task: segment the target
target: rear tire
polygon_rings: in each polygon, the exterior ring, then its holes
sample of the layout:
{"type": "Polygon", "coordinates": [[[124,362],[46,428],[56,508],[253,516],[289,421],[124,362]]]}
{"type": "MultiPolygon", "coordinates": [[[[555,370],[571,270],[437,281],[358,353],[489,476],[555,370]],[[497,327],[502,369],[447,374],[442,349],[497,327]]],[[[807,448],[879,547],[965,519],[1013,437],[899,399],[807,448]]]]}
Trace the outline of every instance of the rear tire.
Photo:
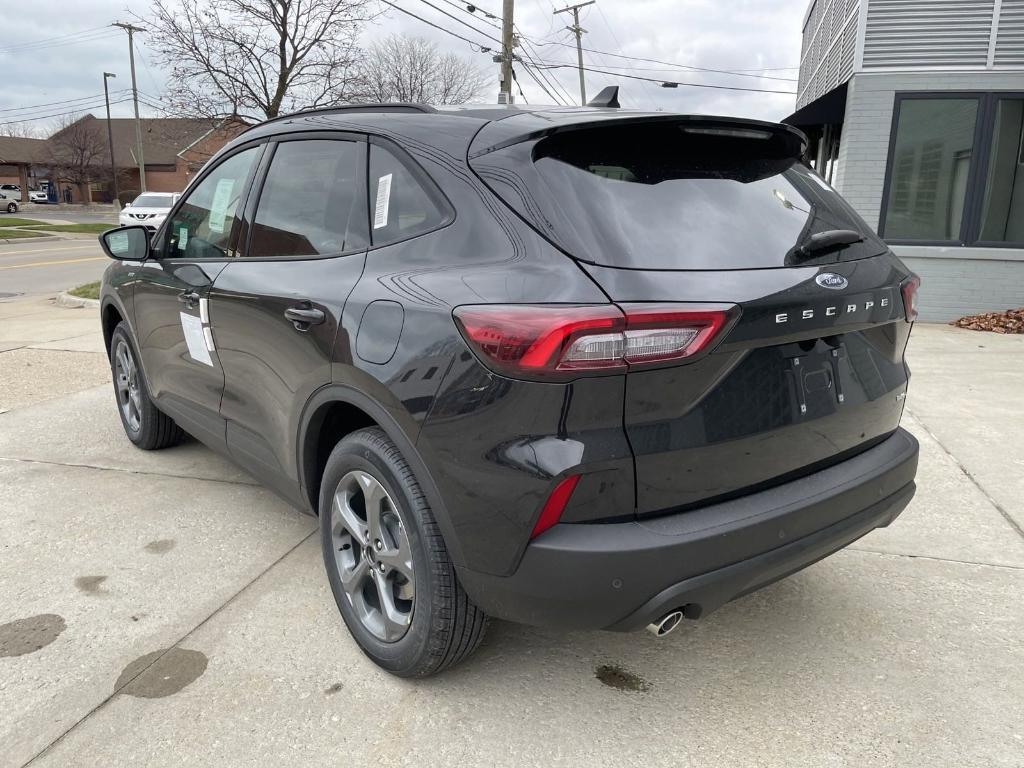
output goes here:
{"type": "Polygon", "coordinates": [[[13,203],[11,203],[7,205],[7,212],[10,213],[15,213],[17,210],[17,206],[13,203]]]}
{"type": "Polygon", "coordinates": [[[109,352],[115,396],[117,400],[118,412],[127,437],[136,446],[145,450],[154,450],[176,445],[184,439],[185,434],[171,418],[159,410],[150,398],[127,323],[121,321],[113,331],[109,352]]]}
{"type": "Polygon", "coordinates": [[[483,640],[487,616],[471,602],[458,581],[439,528],[428,503],[412,471],[396,445],[379,427],[357,430],[337,444],[327,462],[322,480],[319,504],[322,551],[331,588],[345,624],[364,653],[377,665],[399,677],[425,677],[441,671],[467,658],[483,640]]]}

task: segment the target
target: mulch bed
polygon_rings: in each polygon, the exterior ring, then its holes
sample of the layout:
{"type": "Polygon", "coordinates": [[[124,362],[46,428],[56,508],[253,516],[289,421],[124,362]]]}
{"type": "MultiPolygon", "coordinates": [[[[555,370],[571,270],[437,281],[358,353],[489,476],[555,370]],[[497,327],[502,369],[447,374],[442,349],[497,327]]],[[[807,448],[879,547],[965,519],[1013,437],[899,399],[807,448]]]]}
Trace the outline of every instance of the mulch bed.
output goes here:
{"type": "Polygon", "coordinates": [[[982,331],[989,331],[1002,334],[1024,334],[1024,307],[1000,312],[986,313],[964,317],[949,323],[954,326],[971,330],[982,331]]]}

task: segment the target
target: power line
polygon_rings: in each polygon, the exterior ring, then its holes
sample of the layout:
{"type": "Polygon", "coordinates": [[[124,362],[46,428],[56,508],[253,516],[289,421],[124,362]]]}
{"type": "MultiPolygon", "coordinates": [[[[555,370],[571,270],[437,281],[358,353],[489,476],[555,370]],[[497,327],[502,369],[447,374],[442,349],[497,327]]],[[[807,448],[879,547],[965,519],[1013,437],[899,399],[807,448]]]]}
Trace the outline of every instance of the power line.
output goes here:
{"type": "MultiPolygon", "coordinates": [[[[762,79],[778,80],[789,82],[798,82],[793,78],[785,78],[752,74],[746,70],[726,70],[688,65],[648,58],[631,56],[586,48],[582,48],[586,52],[611,56],[617,58],[665,65],[672,68],[732,75],[762,79]]],[[[575,48],[575,45],[556,41],[537,44],[541,47],[553,45],[568,48],[575,48]]],[[[755,71],[770,71],[767,69],[755,71]]]]}
{"type": "MultiPolygon", "coordinates": [[[[550,85],[557,95],[553,96],[549,95],[555,102],[564,106],[572,103],[572,98],[558,80],[556,75],[552,72],[550,76],[542,70],[538,68],[537,72],[544,81],[550,85]]],[[[521,55],[525,57],[530,64],[537,66],[536,59],[540,58],[536,51],[532,46],[526,37],[519,33],[519,36],[524,45],[521,50],[521,55]]],[[[534,75],[528,69],[528,74],[534,75]]]]}
{"type": "MultiPolygon", "coordinates": [[[[585,71],[630,79],[655,83],[669,83],[675,86],[683,86],[735,91],[769,93],[795,95],[795,91],[788,91],[709,84],[657,79],[617,72],[612,72],[584,66],[585,71]]],[[[544,63],[540,66],[549,69],[576,68],[576,65],[568,64],[552,64],[544,63]]]]}
{"type": "Polygon", "coordinates": [[[501,41],[497,38],[484,31],[479,29],[437,6],[432,3],[428,0],[419,0],[421,2],[455,21],[493,41],[500,44],[501,41]]]}
{"type": "Polygon", "coordinates": [[[477,48],[490,48],[476,41],[474,41],[460,34],[440,26],[388,0],[379,0],[383,3],[440,31],[462,40],[477,48]]]}
{"type": "MultiPolygon", "coordinates": [[[[0,109],[0,113],[20,111],[33,111],[41,108],[62,105],[70,104],[74,102],[85,101],[91,101],[103,96],[103,94],[97,94],[91,96],[62,100],[52,102],[33,105],[28,105],[21,107],[16,107],[0,109]]],[[[123,91],[131,89],[119,89],[123,91]]]]}
{"type": "Polygon", "coordinates": [[[107,31],[107,24],[99,27],[91,28],[61,35],[31,41],[27,41],[0,48],[2,52],[10,51],[42,44],[48,44],[53,42],[65,40],[84,35],[93,34],[101,30],[107,31]]]}
{"type": "Polygon", "coordinates": [[[0,49],[0,53],[15,54],[26,53],[84,43],[95,42],[108,39],[117,35],[106,32],[101,33],[96,33],[85,37],[63,40],[58,40],[44,44],[23,45],[23,46],[0,49]]]}
{"type": "MultiPolygon", "coordinates": [[[[484,18],[480,18],[480,21],[490,26],[500,30],[500,24],[490,20],[500,18],[484,10],[478,6],[473,6],[483,14],[484,18]]],[[[469,10],[467,6],[459,3],[452,0],[443,0],[441,1],[475,18],[478,18],[474,12],[469,10]]]]}
{"type": "MultiPolygon", "coordinates": [[[[95,109],[99,109],[104,106],[102,103],[97,105],[83,106],[74,110],[63,112],[37,116],[30,119],[34,120],[42,120],[76,114],[80,112],[95,109]]],[[[16,123],[25,122],[25,119],[17,119],[8,121],[0,122],[0,125],[7,125],[16,123]]],[[[131,96],[126,97],[116,101],[111,102],[112,105],[123,103],[131,100],[131,96]]]]}

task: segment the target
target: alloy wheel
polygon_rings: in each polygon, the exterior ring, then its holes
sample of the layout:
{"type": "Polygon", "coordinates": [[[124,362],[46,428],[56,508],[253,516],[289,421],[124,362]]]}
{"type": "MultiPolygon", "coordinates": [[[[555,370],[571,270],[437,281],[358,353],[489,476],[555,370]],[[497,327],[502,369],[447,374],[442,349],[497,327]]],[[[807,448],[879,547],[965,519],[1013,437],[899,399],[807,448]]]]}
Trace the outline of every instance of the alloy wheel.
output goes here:
{"type": "Polygon", "coordinates": [[[114,374],[119,406],[126,423],[133,432],[137,432],[141,425],[141,394],[138,370],[132,351],[127,342],[122,339],[118,341],[115,351],[115,370],[114,374]]]}
{"type": "Polygon", "coordinates": [[[341,479],[333,499],[331,511],[331,529],[335,564],[342,588],[360,623],[373,636],[385,642],[395,642],[405,635],[410,625],[414,606],[415,586],[411,546],[397,506],[381,483],[367,472],[356,470],[348,473],[341,479]]]}

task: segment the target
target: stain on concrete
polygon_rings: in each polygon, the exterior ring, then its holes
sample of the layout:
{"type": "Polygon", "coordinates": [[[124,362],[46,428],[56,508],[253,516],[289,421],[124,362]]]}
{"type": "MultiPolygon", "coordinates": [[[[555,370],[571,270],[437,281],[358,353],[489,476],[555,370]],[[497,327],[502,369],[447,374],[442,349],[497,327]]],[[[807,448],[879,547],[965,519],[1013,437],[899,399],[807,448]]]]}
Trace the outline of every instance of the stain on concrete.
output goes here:
{"type": "Polygon", "coordinates": [[[337,682],[332,685],[323,691],[326,696],[331,696],[338,693],[343,690],[344,686],[341,682],[337,682]]]}
{"type": "Polygon", "coordinates": [[[65,620],[61,616],[54,614],[39,614],[0,625],[0,657],[14,657],[36,652],[53,642],[66,628],[65,620]]]}
{"type": "Polygon", "coordinates": [[[639,676],[625,670],[617,665],[600,665],[595,670],[595,675],[599,681],[608,686],[621,691],[646,693],[651,690],[651,684],[639,676]]]}
{"type": "Polygon", "coordinates": [[[92,576],[80,576],[75,579],[75,586],[81,591],[87,594],[97,594],[106,593],[106,590],[102,589],[102,584],[109,578],[105,575],[94,575],[92,576]]]}
{"type": "Polygon", "coordinates": [[[176,543],[175,539],[162,539],[149,542],[144,548],[147,552],[154,554],[165,554],[175,547],[176,543]]]}
{"type": "Polygon", "coordinates": [[[162,698],[177,693],[196,680],[205,672],[208,664],[207,658],[202,652],[180,648],[158,650],[142,656],[133,661],[125,667],[115,684],[114,692],[142,698],[162,698]]]}

